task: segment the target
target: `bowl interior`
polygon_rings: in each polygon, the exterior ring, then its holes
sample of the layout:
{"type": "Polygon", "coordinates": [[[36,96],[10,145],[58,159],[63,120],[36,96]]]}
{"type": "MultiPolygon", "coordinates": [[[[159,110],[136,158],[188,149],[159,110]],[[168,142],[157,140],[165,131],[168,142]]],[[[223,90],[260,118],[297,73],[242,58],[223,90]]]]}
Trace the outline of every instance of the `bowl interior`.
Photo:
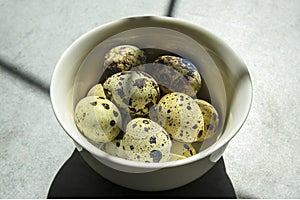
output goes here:
{"type": "Polygon", "coordinates": [[[159,17],[140,17],[125,19],[104,25],[93,30],[87,33],[74,42],[66,51],[58,62],[54,72],[51,84],[51,99],[54,111],[58,120],[61,125],[73,140],[94,155],[98,160],[112,164],[118,168],[121,166],[141,168],[155,167],[163,167],[159,163],[148,164],[131,161],[127,161],[111,156],[100,150],[93,145],[80,133],[76,127],[73,116],[75,107],[78,101],[85,96],[87,92],[93,85],[97,84],[104,70],[102,66],[104,55],[108,50],[115,46],[122,44],[129,44],[137,46],[141,48],[153,48],[166,50],[175,53],[192,61],[198,69],[207,87],[204,96],[208,93],[212,104],[216,107],[220,114],[221,120],[220,137],[213,140],[213,143],[208,143],[203,151],[193,157],[168,164],[168,166],[174,166],[188,163],[209,155],[216,150],[227,143],[238,131],[246,118],[250,107],[252,96],[252,90],[250,78],[248,71],[245,65],[232,51],[229,47],[220,40],[208,32],[192,24],[174,19],[159,17]]]}

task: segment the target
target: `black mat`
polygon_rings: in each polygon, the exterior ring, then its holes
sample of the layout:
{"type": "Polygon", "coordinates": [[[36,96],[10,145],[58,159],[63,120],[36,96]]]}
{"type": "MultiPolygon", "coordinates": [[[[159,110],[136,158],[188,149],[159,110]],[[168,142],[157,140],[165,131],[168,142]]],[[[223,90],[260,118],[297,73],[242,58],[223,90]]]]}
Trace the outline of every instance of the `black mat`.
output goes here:
{"type": "Polygon", "coordinates": [[[165,198],[236,198],[235,192],[231,182],[226,172],[223,158],[220,159],[213,168],[199,179],[189,184],[179,188],[171,190],[159,192],[149,192],[137,191],[125,188],[112,183],[105,179],[93,170],[82,158],[80,154],[76,149],[74,151],[70,158],[66,161],[57,174],[52,183],[48,194],[48,198],[158,198],[156,197],[165,198]]]}

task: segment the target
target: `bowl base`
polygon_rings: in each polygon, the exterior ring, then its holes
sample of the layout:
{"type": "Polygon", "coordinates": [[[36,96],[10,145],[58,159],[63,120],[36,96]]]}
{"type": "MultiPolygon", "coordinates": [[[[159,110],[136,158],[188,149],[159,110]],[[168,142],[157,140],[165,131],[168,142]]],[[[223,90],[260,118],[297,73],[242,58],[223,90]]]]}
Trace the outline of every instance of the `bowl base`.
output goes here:
{"type": "Polygon", "coordinates": [[[82,157],[88,164],[91,168],[103,177],[108,180],[116,184],[130,189],[142,191],[163,191],[177,188],[185,185],[194,181],[199,178],[214,166],[215,163],[210,161],[208,157],[201,160],[181,167],[182,173],[178,173],[178,168],[174,167],[161,169],[145,173],[129,173],[116,170],[109,167],[105,165],[100,162],[95,158],[86,150],[82,150],[80,153],[82,157]],[[191,174],[192,171],[197,174],[191,174]]]}

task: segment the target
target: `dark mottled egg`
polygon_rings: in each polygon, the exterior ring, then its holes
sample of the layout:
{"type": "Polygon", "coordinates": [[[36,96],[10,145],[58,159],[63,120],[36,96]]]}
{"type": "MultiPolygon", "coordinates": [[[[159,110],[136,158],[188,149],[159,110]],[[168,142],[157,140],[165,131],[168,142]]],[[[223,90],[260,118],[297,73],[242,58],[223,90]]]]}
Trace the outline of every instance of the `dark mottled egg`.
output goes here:
{"type": "Polygon", "coordinates": [[[159,102],[150,112],[150,119],[154,120],[164,128],[172,138],[177,140],[183,142],[191,143],[197,141],[200,135],[201,137],[203,130],[204,126],[204,122],[203,118],[202,113],[197,103],[191,97],[187,95],[182,93],[175,92],[167,94],[161,98],[159,102]]]}
{"type": "Polygon", "coordinates": [[[122,147],[126,152],[126,158],[130,160],[136,161],[149,162],[154,162],[156,163],[161,162],[165,162],[169,161],[172,143],[170,138],[167,132],[159,125],[155,122],[149,119],[145,118],[135,118],[129,122],[127,126],[126,131],[121,143],[122,147]]]}
{"type": "Polygon", "coordinates": [[[160,95],[159,91],[159,87],[155,80],[149,75],[143,72],[137,71],[127,71],[125,72],[120,72],[111,76],[104,82],[103,86],[107,97],[111,99],[118,107],[130,113],[131,117],[139,117],[148,115],[149,109],[152,105],[156,104],[158,100],[160,95]]]}
{"type": "Polygon", "coordinates": [[[119,111],[117,107],[110,101],[101,97],[97,96],[87,96],[79,101],[75,109],[75,122],[80,132],[88,138],[94,142],[107,142],[111,141],[116,138],[119,133],[120,129],[119,129],[122,119],[119,111]]]}
{"type": "Polygon", "coordinates": [[[161,86],[162,92],[166,93],[173,92],[181,92],[193,97],[196,95],[201,86],[201,77],[197,69],[189,60],[179,57],[175,56],[165,55],[166,56],[161,56],[157,58],[154,62],[157,68],[154,77],[161,86]]]}
{"type": "Polygon", "coordinates": [[[144,51],[139,49],[138,47],[131,45],[121,45],[113,48],[105,54],[104,61],[104,68],[105,70],[103,79],[104,78],[105,79],[114,74],[120,72],[124,71],[128,71],[132,68],[139,65],[144,64],[146,61],[146,57],[144,51]]]}
{"type": "Polygon", "coordinates": [[[204,128],[202,136],[199,139],[200,142],[205,140],[206,139],[210,138],[216,134],[219,124],[219,116],[217,110],[209,103],[203,100],[197,99],[195,101],[199,106],[202,112],[202,113],[204,120],[204,128]]]}

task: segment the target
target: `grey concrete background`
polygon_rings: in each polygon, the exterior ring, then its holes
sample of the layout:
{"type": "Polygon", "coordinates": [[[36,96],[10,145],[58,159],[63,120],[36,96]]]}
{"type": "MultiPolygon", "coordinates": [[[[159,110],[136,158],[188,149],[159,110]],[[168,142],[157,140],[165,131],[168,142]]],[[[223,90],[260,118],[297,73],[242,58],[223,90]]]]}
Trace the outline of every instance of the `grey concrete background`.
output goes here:
{"type": "MultiPolygon", "coordinates": [[[[93,0],[42,0],[0,0],[0,100],[1,104],[0,127],[0,198],[45,198],[52,180],[59,169],[74,149],[74,145],[60,127],[56,120],[52,111],[48,94],[48,88],[55,65],[63,51],[80,35],[97,26],[124,17],[142,15],[165,15],[170,1],[165,0],[139,1],[122,0],[115,1],[93,0]]],[[[251,1],[226,0],[208,0],[196,1],[178,0],[175,6],[174,17],[186,20],[206,28],[227,42],[246,62],[252,77],[254,89],[253,105],[247,121],[236,137],[231,142],[224,155],[227,170],[239,198],[300,198],[300,156],[298,148],[300,144],[299,112],[300,58],[300,0],[276,1],[255,0],[251,1]]]]}

